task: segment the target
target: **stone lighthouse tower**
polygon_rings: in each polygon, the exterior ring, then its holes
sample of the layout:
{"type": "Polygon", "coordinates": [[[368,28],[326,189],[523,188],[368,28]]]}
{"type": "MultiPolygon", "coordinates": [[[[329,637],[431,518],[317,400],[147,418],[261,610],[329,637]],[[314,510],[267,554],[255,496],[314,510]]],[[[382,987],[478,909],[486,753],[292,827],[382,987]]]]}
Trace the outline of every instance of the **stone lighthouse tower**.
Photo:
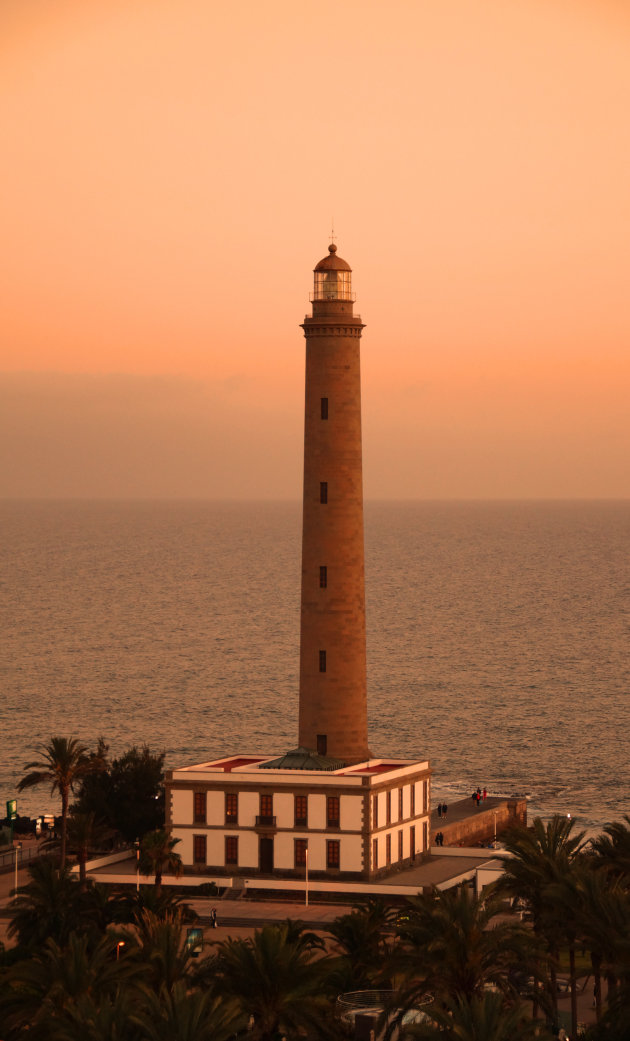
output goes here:
{"type": "Polygon", "coordinates": [[[303,326],[306,342],[306,365],[299,709],[299,745],[305,748],[352,764],[368,760],[363,515],[360,362],[361,317],[354,315],[350,265],[337,255],[337,246],[331,243],[328,255],[315,266],[311,316],[306,316],[303,326]]]}
{"type": "Polygon", "coordinates": [[[292,887],[312,883],[327,891],[333,879],[339,891],[351,892],[355,882],[365,883],[415,863],[429,849],[430,766],[427,760],[373,757],[368,747],[367,718],[360,368],[361,318],[354,314],[350,267],[333,244],[314,270],[313,314],[305,317],[306,365],[299,715],[299,747],[275,756],[241,747],[214,759],[169,771],[166,781],[166,822],[180,845],[185,867],[207,882],[209,871],[229,886],[250,885],[243,877],[256,876],[256,888],[292,887]]]}

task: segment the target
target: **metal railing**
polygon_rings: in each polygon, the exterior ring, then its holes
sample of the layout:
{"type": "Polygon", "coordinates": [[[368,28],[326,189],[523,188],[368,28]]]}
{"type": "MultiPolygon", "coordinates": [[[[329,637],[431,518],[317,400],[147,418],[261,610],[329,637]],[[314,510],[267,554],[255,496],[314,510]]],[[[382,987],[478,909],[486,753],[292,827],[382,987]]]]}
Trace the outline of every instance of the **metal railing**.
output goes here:
{"type": "MultiPolygon", "coordinates": [[[[41,855],[39,845],[31,845],[33,846],[23,847],[18,849],[18,867],[31,860],[35,859],[41,855]]],[[[15,867],[16,847],[5,852],[0,853],[0,871],[15,867]]]]}

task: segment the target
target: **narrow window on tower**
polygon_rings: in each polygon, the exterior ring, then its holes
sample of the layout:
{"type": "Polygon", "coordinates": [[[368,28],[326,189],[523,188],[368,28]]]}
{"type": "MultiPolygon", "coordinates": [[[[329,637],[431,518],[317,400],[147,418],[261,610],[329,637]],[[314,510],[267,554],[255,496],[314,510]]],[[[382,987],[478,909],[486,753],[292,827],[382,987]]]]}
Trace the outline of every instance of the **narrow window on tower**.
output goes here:
{"type": "Polygon", "coordinates": [[[327,566],[320,566],[319,571],[319,582],[320,588],[324,589],[327,588],[327,566]]]}
{"type": "Polygon", "coordinates": [[[327,668],[326,650],[319,650],[319,669],[320,673],[325,673],[327,668]]]}
{"type": "Polygon", "coordinates": [[[327,735],[323,734],[317,734],[317,754],[321,756],[327,756],[327,735]]]}
{"type": "Polygon", "coordinates": [[[321,420],[328,420],[328,397],[321,397],[321,420]]]}
{"type": "Polygon", "coordinates": [[[320,504],[328,504],[328,482],[320,482],[320,504]]]}

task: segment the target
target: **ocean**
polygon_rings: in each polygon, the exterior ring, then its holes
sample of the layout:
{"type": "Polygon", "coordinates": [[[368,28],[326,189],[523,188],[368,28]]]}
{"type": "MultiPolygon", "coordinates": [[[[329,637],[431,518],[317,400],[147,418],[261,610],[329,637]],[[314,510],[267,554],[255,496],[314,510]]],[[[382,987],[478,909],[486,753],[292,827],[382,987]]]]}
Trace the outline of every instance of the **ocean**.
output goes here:
{"type": "MultiPolygon", "coordinates": [[[[365,508],[370,745],[375,755],[429,758],[433,767],[433,800],[465,797],[479,785],[493,795],[526,794],[530,816],[571,813],[589,833],[630,811],[630,501],[368,502],[365,508]]],[[[13,798],[25,765],[51,735],[75,735],[92,747],[104,735],[113,755],[142,742],[166,753],[167,767],[198,762],[234,751],[280,753],[297,744],[297,713],[301,504],[253,502],[1,501],[0,798],[13,798]]],[[[32,815],[59,807],[44,787],[19,795],[19,812],[32,815]]]]}

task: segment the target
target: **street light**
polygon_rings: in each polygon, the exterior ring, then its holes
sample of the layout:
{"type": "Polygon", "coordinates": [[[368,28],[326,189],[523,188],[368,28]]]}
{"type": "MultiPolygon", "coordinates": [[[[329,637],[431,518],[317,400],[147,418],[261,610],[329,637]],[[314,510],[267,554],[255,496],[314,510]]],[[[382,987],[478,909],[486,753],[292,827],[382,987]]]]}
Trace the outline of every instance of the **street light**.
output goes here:
{"type": "Polygon", "coordinates": [[[140,890],[140,842],[139,838],[136,838],[135,842],[137,867],[136,868],[136,883],[137,894],[140,890]]]}
{"type": "Polygon", "coordinates": [[[15,846],[15,879],[14,896],[18,896],[18,856],[19,852],[22,848],[22,842],[17,842],[15,846]]]}
{"type": "Polygon", "coordinates": [[[117,942],[116,947],[116,959],[118,962],[120,948],[125,945],[126,941],[122,940],[117,942]]]}

